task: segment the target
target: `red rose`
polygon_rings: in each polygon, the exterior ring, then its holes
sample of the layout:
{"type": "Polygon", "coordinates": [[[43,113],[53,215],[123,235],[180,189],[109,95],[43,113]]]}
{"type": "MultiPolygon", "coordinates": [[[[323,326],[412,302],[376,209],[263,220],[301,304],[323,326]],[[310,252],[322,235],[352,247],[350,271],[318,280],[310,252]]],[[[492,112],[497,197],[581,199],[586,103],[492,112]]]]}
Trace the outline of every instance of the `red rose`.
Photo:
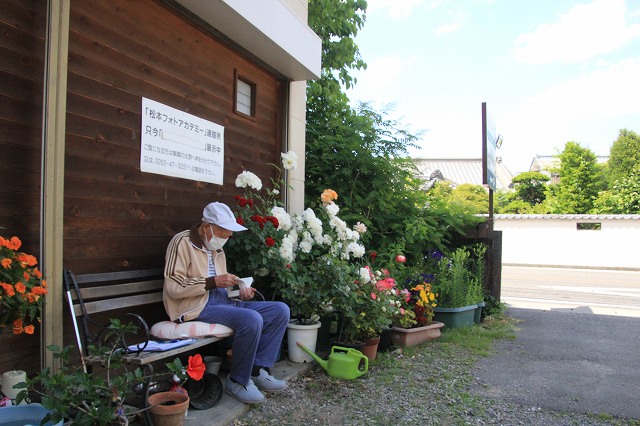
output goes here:
{"type": "Polygon", "coordinates": [[[374,251],[373,250],[370,254],[370,258],[372,262],[373,261],[376,259],[377,253],[374,251]]]}
{"type": "Polygon", "coordinates": [[[240,216],[236,218],[236,222],[241,225],[244,226],[244,222],[242,218],[242,216],[241,218],[240,216]]]}
{"type": "Polygon", "coordinates": [[[406,257],[403,255],[397,255],[396,258],[395,258],[398,263],[405,263],[406,261],[406,257]]]}
{"type": "Polygon", "coordinates": [[[271,237],[267,237],[265,240],[265,245],[266,243],[267,247],[271,247],[275,245],[276,241],[271,237]]]}
{"type": "Polygon", "coordinates": [[[273,216],[269,216],[268,215],[267,220],[271,222],[275,228],[278,228],[279,224],[279,222],[277,218],[273,216]]]}

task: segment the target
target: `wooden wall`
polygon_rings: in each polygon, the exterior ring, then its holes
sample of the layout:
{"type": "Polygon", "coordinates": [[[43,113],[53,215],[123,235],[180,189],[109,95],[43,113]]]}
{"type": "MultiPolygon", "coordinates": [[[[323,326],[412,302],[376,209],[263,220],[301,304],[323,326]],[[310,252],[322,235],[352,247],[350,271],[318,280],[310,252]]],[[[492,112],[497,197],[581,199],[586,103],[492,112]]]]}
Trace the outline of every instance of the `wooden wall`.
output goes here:
{"type": "MultiPolygon", "coordinates": [[[[40,189],[42,102],[46,22],[46,2],[38,0],[0,0],[0,235],[6,238],[17,236],[24,242],[20,249],[41,259],[39,251],[40,189]]],[[[8,327],[0,336],[0,373],[14,369],[25,369],[31,371],[39,368],[39,339],[37,335],[13,335],[8,327]]]]}
{"type": "Polygon", "coordinates": [[[65,191],[65,221],[64,262],[66,267],[79,273],[162,267],[166,245],[173,234],[200,220],[203,207],[211,201],[219,200],[231,203],[237,193],[234,182],[237,174],[247,168],[265,179],[273,172],[266,164],[277,160],[281,147],[280,138],[283,82],[247,60],[159,2],[151,0],[130,1],[118,0],[91,2],[77,0],[72,2],[69,56],[65,191]],[[142,96],[225,126],[224,186],[139,172],[140,149],[141,102],[142,96]],[[235,72],[250,76],[257,84],[256,121],[233,113],[235,72]]]}
{"type": "MultiPolygon", "coordinates": [[[[70,20],[66,133],[64,221],[64,267],[79,273],[162,267],[167,243],[173,235],[200,220],[203,206],[212,201],[223,201],[231,205],[236,194],[235,177],[243,170],[250,170],[267,182],[275,170],[266,163],[278,163],[282,145],[283,114],[287,81],[269,72],[159,0],[111,0],[96,1],[72,0],[70,20]],[[224,185],[219,185],[140,172],[141,101],[145,97],[225,126],[224,185]],[[233,112],[235,73],[239,73],[256,82],[256,114],[253,120],[233,112]]],[[[42,84],[46,6],[46,0],[0,0],[0,220],[0,236],[20,235],[27,249],[38,255],[42,84]]],[[[0,365],[7,366],[8,355],[5,350],[0,356],[0,365]]],[[[66,323],[65,344],[74,342],[66,323]]]]}

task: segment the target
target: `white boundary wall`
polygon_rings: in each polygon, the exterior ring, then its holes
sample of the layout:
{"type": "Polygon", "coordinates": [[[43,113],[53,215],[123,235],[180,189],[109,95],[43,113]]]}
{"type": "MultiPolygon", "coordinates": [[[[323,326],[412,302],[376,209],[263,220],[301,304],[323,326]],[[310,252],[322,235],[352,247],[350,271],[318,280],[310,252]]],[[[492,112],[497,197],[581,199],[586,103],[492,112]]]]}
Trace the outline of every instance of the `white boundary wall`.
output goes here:
{"type": "Polygon", "coordinates": [[[494,230],[502,232],[502,263],[506,265],[537,265],[563,267],[628,269],[640,270],[640,215],[494,215],[494,230]],[[601,230],[578,230],[578,223],[600,223],[601,230]]]}

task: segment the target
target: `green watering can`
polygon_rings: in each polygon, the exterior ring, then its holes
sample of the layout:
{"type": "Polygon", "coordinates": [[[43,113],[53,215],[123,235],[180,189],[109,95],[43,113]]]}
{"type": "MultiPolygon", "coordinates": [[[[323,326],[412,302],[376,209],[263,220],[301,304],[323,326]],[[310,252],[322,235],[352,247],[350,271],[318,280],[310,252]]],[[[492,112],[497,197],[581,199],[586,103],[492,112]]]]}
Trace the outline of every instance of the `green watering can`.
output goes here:
{"type": "Polygon", "coordinates": [[[352,380],[365,374],[368,370],[368,358],[359,351],[355,349],[336,346],[332,347],[328,360],[323,360],[300,342],[295,343],[307,353],[332,377],[343,379],[352,380]]]}

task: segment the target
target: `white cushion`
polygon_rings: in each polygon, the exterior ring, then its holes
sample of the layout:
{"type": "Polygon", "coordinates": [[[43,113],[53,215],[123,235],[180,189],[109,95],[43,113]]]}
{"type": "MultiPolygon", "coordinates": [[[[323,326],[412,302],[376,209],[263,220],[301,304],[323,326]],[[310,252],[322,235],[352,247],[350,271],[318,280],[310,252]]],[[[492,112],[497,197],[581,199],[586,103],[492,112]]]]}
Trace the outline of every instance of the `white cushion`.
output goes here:
{"type": "Polygon", "coordinates": [[[155,338],[168,340],[207,337],[227,337],[233,335],[233,330],[226,326],[218,324],[211,324],[203,322],[194,321],[190,321],[178,324],[171,321],[162,321],[152,325],[150,332],[155,338]]]}

